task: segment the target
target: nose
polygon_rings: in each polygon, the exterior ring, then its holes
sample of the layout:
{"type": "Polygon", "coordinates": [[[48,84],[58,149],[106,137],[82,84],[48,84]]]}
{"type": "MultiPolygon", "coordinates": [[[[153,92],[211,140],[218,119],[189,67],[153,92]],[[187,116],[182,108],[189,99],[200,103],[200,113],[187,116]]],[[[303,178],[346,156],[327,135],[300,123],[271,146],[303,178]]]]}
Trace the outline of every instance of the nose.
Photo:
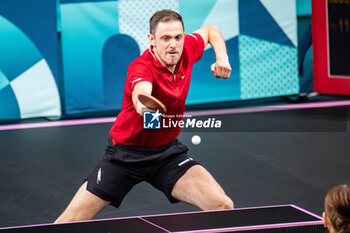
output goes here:
{"type": "Polygon", "coordinates": [[[170,42],[170,47],[172,48],[176,48],[177,46],[176,40],[174,39],[173,38],[170,42]]]}

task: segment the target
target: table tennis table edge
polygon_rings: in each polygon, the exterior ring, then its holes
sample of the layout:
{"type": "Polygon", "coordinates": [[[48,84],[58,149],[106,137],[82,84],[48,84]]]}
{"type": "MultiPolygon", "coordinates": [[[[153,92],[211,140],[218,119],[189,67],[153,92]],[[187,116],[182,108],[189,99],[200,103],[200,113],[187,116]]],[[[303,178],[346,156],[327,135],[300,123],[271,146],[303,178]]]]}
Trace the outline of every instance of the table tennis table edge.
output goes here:
{"type": "Polygon", "coordinates": [[[269,205],[265,206],[249,207],[236,208],[232,209],[216,210],[212,210],[200,211],[202,210],[186,212],[172,213],[159,214],[149,215],[131,216],[125,217],[109,218],[101,219],[97,219],[81,221],[62,223],[46,223],[40,224],[26,225],[16,226],[4,227],[0,227],[0,231],[3,230],[13,229],[26,228],[39,227],[55,225],[74,224],[93,222],[110,221],[120,220],[125,219],[139,219],[143,221],[144,221],[145,218],[154,217],[167,216],[174,215],[195,214],[203,213],[222,212],[236,210],[260,209],[269,208],[287,207],[288,206],[292,207],[308,214],[323,221],[323,218],[315,214],[293,204],[283,204],[279,205],[269,205]]]}

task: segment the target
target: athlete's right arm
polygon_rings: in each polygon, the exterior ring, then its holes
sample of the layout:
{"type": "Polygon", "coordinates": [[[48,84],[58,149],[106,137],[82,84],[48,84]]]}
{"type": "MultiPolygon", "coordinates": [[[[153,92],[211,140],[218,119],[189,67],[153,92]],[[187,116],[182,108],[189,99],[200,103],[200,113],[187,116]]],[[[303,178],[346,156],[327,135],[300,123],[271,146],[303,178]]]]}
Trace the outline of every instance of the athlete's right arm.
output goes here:
{"type": "Polygon", "coordinates": [[[152,83],[151,83],[147,81],[143,81],[136,84],[132,93],[132,99],[134,107],[137,113],[143,116],[143,111],[147,110],[147,109],[138,99],[138,95],[141,93],[145,93],[151,95],[152,91],[152,83]]]}

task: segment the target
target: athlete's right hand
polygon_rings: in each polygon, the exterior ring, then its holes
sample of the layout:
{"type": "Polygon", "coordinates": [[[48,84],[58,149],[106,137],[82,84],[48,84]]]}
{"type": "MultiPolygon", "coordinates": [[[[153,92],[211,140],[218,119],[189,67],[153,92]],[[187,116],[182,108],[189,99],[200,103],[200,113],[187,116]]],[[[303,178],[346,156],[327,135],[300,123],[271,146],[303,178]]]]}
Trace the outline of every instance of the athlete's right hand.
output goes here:
{"type": "Polygon", "coordinates": [[[152,89],[153,87],[151,83],[147,81],[143,81],[136,84],[132,93],[132,99],[134,107],[137,113],[142,116],[144,111],[152,111],[149,109],[139,101],[138,96],[141,93],[151,94],[152,93],[152,89]]]}

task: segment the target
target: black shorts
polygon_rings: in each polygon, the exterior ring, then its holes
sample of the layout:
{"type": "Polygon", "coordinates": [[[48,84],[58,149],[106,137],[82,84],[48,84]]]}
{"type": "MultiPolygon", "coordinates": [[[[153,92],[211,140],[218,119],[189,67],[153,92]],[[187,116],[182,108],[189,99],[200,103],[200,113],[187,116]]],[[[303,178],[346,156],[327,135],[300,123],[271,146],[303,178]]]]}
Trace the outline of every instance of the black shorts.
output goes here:
{"type": "Polygon", "coordinates": [[[87,178],[87,190],[106,201],[110,201],[112,206],[119,207],[123,199],[133,186],[143,181],[147,182],[164,193],[170,202],[173,203],[179,202],[170,195],[175,184],[185,173],[188,169],[198,163],[187,155],[188,148],[176,139],[164,146],[153,148],[146,148],[121,145],[122,144],[113,145],[110,139],[104,156],[87,178]]]}

